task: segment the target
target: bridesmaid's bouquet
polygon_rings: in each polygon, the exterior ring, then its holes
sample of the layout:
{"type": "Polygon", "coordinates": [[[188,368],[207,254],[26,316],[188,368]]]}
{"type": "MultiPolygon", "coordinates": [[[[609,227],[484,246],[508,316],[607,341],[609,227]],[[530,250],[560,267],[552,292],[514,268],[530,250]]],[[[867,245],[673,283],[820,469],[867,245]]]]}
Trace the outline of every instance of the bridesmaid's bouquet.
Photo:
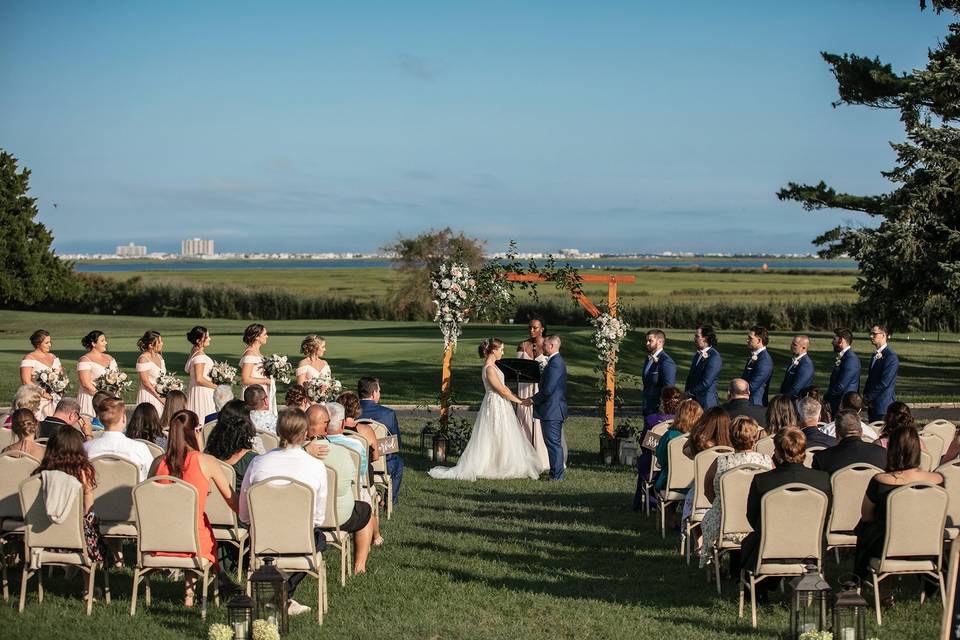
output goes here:
{"type": "Polygon", "coordinates": [[[342,393],[343,386],[341,382],[332,378],[329,374],[324,374],[319,377],[311,379],[305,382],[304,385],[308,398],[313,402],[326,402],[333,401],[342,393]]]}
{"type": "Polygon", "coordinates": [[[210,371],[210,375],[211,381],[218,385],[227,385],[229,386],[234,384],[237,376],[237,369],[226,362],[222,361],[214,364],[210,371]]]}
{"type": "Polygon", "coordinates": [[[62,369],[46,369],[39,371],[34,371],[32,377],[32,381],[43,390],[51,394],[60,395],[65,390],[69,383],[62,369]]]}
{"type": "Polygon", "coordinates": [[[155,383],[155,388],[160,397],[166,398],[170,391],[182,391],[184,387],[183,382],[175,375],[171,373],[161,373],[155,383]]]}
{"type": "Polygon", "coordinates": [[[117,369],[108,369],[100,376],[94,379],[94,387],[99,391],[110,393],[117,396],[130,389],[133,382],[129,380],[127,374],[117,369]]]}
{"type": "Polygon", "coordinates": [[[266,377],[272,378],[285,384],[289,383],[294,373],[293,367],[288,361],[288,357],[275,354],[268,357],[263,357],[261,366],[266,377]]]}

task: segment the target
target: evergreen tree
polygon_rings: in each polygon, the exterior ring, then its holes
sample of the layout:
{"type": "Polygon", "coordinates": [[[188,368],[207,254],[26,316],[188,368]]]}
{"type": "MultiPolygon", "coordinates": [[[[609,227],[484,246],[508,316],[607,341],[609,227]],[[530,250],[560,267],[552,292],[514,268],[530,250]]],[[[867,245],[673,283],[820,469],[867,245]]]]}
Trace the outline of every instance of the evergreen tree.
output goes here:
{"type": "Polygon", "coordinates": [[[70,265],[60,260],[51,249],[53,237],[49,230],[41,223],[33,221],[37,214],[36,199],[28,196],[30,171],[25,168],[18,172],[16,158],[0,148],[0,257],[3,267],[0,271],[0,305],[7,307],[33,307],[52,299],[62,299],[69,296],[76,280],[70,265]]]}
{"type": "MultiPolygon", "coordinates": [[[[935,319],[960,311],[960,130],[955,126],[960,115],[960,23],[949,24],[949,34],[929,53],[926,68],[896,75],[890,64],[852,54],[821,53],[838,81],[839,99],[833,106],[860,105],[872,108],[899,110],[906,134],[906,142],[890,144],[897,154],[897,166],[882,174],[896,186],[884,195],[862,196],[839,193],[821,181],[816,185],[790,183],[778,192],[778,199],[800,201],[806,210],[835,209],[862,212],[879,219],[879,225],[868,227],[838,226],[813,240],[823,248],[819,253],[826,258],[847,254],[857,261],[861,271],[855,286],[867,314],[900,330],[918,326],[920,318],[935,319]]],[[[960,0],[932,0],[931,6],[938,14],[946,10],[960,15],[960,0]]],[[[921,0],[919,9],[926,10],[927,3],[921,0]]]]}

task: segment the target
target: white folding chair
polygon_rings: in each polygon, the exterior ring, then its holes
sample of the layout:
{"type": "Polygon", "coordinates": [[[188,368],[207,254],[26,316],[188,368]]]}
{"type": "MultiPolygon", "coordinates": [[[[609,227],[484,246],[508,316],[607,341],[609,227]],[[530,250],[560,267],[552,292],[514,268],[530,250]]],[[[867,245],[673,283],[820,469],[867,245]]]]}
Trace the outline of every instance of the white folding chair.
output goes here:
{"type": "MultiPolygon", "coordinates": [[[[656,474],[660,471],[660,467],[655,455],[653,449],[647,448],[647,450],[650,454],[650,462],[647,477],[641,479],[641,491],[643,495],[643,508],[646,515],[649,516],[651,512],[649,496],[651,488],[655,485],[656,474]]],[[[674,421],[672,419],[661,422],[655,425],[648,431],[648,435],[653,435],[661,437],[665,434],[674,421]]]]}
{"type": "Polygon", "coordinates": [[[692,538],[694,530],[700,527],[705,511],[711,507],[711,502],[706,498],[704,482],[707,471],[720,456],[725,455],[734,451],[732,447],[724,446],[716,446],[700,452],[694,457],[694,495],[691,512],[684,524],[681,542],[681,553],[685,554],[686,564],[690,564],[691,549],[693,545],[692,538]]]}
{"type": "Polygon", "coordinates": [[[686,492],[694,478],[694,463],[683,452],[684,446],[689,438],[689,434],[683,434],[672,439],[667,445],[667,477],[665,489],[657,493],[657,500],[661,533],[664,539],[666,535],[666,515],[667,507],[672,504],[682,504],[686,498],[686,492]]]}
{"type": "Polygon", "coordinates": [[[712,550],[717,592],[721,596],[720,561],[723,554],[740,549],[742,539],[753,530],[746,516],[748,495],[753,476],[770,470],[759,465],[745,464],[730,469],[720,477],[720,492],[717,497],[721,505],[721,517],[720,530],[712,550]]]}
{"type": "Polygon", "coordinates": [[[838,470],[830,478],[833,499],[827,525],[826,536],[826,551],[834,549],[837,562],[841,562],[839,548],[851,548],[856,546],[856,536],[854,529],[860,520],[862,503],[869,480],[883,470],[865,463],[855,463],[838,470]]]}
{"type": "MultiPolygon", "coordinates": [[[[211,525],[218,544],[224,544],[237,548],[237,582],[243,581],[243,570],[249,536],[249,531],[241,525],[236,512],[231,508],[213,481],[210,481],[205,510],[211,525]]],[[[233,466],[223,461],[219,461],[221,469],[228,485],[232,487],[236,487],[236,473],[233,466]]]]}
{"type": "MultiPolygon", "coordinates": [[[[39,464],[38,460],[28,455],[17,453],[0,454],[0,546],[14,538],[23,536],[25,527],[20,497],[20,484],[29,477],[39,464]]],[[[9,600],[9,585],[6,561],[6,554],[0,552],[0,570],[2,570],[2,586],[4,603],[9,600]]]]}

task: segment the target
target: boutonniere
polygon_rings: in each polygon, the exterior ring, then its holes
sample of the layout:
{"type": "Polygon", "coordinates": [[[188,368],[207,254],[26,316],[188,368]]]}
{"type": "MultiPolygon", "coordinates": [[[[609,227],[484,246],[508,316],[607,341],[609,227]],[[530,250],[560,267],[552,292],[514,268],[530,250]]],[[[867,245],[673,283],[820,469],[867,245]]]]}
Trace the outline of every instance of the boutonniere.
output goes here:
{"type": "Polygon", "coordinates": [[[792,366],[796,366],[799,364],[800,358],[798,357],[794,357],[792,360],[792,366]]]}
{"type": "Polygon", "coordinates": [[[707,359],[709,358],[709,350],[705,350],[701,352],[702,359],[706,360],[707,359]]]}
{"type": "Polygon", "coordinates": [[[835,367],[839,367],[842,359],[842,358],[843,357],[838,355],[835,360],[835,367]]]}
{"type": "Polygon", "coordinates": [[[874,356],[875,360],[880,360],[883,358],[883,354],[882,351],[877,351],[874,356]]]}
{"type": "Polygon", "coordinates": [[[752,354],[750,359],[751,359],[752,362],[756,362],[758,360],[758,356],[756,354],[752,354]]]}
{"type": "Polygon", "coordinates": [[[655,364],[658,363],[659,359],[658,356],[654,355],[650,355],[649,357],[648,355],[648,360],[655,364]]]}
{"type": "Polygon", "coordinates": [[[546,367],[548,362],[548,357],[544,355],[540,355],[535,358],[535,360],[538,364],[539,369],[541,374],[542,374],[546,367]]]}

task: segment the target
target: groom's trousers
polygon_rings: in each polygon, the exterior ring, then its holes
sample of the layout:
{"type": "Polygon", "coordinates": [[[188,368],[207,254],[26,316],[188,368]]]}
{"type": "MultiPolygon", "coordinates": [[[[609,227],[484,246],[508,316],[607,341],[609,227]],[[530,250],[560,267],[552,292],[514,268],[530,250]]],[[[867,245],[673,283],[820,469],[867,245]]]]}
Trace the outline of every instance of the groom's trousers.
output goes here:
{"type": "Polygon", "coordinates": [[[553,480],[563,480],[564,476],[564,463],[562,445],[562,431],[563,421],[545,420],[541,419],[540,424],[545,445],[547,450],[550,467],[550,478],[553,480]]]}

